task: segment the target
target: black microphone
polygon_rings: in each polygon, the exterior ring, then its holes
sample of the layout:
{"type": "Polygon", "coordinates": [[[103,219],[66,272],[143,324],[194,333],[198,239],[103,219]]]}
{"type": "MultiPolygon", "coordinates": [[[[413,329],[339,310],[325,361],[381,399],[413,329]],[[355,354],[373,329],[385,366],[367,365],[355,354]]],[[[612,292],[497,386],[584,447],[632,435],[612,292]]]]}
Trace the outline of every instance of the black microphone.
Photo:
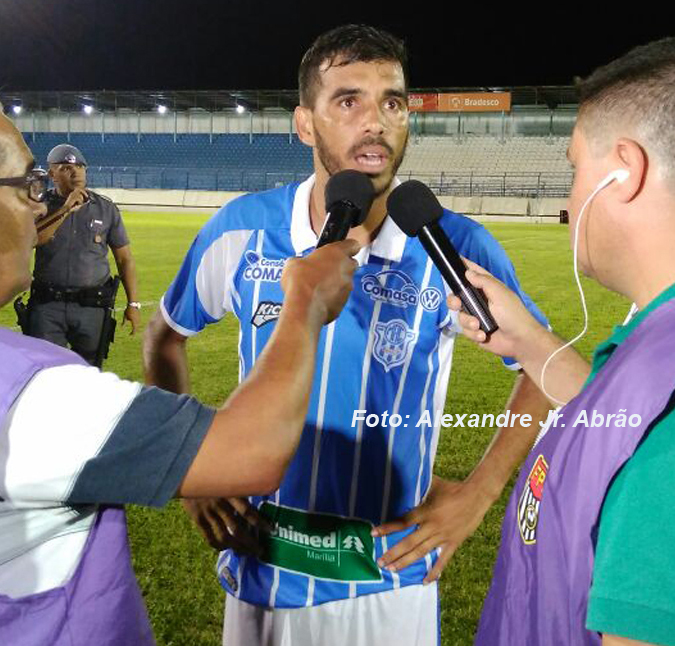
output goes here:
{"type": "Polygon", "coordinates": [[[452,290],[461,300],[465,310],[479,320],[480,328],[488,335],[497,330],[498,326],[489,311],[484,295],[465,278],[466,266],[444,231],[438,221],[444,210],[433,193],[425,184],[416,180],[409,180],[396,187],[389,196],[387,202],[388,213],[403,232],[412,237],[418,236],[422,244],[438,269],[452,290]]]}
{"type": "Polygon", "coordinates": [[[325,190],[325,200],[327,216],[317,244],[317,248],[329,243],[345,239],[350,228],[360,225],[366,219],[374,197],[374,186],[367,175],[355,170],[345,170],[332,175],[327,182],[325,190]]]}

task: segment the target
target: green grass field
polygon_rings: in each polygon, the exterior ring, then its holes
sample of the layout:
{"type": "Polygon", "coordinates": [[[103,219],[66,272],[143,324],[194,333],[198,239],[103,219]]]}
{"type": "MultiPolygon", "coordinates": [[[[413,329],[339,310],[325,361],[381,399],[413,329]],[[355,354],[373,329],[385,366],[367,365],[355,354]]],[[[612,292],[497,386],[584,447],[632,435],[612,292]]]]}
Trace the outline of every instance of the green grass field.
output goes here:
{"type": "MultiPolygon", "coordinates": [[[[216,555],[202,540],[177,503],[173,503],[163,511],[130,508],[129,521],[135,568],[148,605],[158,643],[165,646],[220,645],[223,595],[214,575],[216,555]]],[[[571,267],[567,226],[499,223],[487,225],[512,258],[525,289],[546,313],[555,331],[565,339],[576,335],[584,322],[571,267]]],[[[499,539],[501,521],[508,491],[504,494],[475,535],[462,546],[444,572],[441,582],[443,646],[470,644],[487,588],[499,539]]],[[[193,215],[127,213],[125,218],[137,264],[142,302],[151,303],[143,311],[144,322],[151,315],[205,217],[193,215]]],[[[515,377],[501,366],[499,360],[459,339],[445,410],[455,413],[500,413],[515,377]]],[[[230,317],[221,324],[204,331],[189,343],[193,393],[206,403],[217,406],[237,384],[237,322],[230,317]]],[[[491,429],[448,429],[442,431],[435,472],[442,477],[459,479],[467,475],[489,441],[491,429]]],[[[583,278],[590,315],[590,330],[577,348],[586,356],[624,317],[630,304],[583,278]]],[[[141,336],[130,337],[123,327],[119,332],[106,368],[125,378],[141,380],[141,336]]],[[[0,325],[15,325],[11,306],[0,309],[0,325]]]]}

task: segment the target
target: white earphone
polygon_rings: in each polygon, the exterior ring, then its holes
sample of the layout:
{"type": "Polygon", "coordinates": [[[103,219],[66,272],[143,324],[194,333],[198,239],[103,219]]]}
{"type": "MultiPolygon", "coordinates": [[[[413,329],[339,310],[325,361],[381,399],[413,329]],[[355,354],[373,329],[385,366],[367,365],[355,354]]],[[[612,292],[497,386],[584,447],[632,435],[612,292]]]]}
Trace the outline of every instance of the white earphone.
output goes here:
{"type": "Polygon", "coordinates": [[[623,183],[628,178],[630,174],[628,170],[622,169],[618,169],[609,173],[597,186],[594,193],[596,193],[603,188],[608,185],[615,180],[619,183],[623,183]]]}
{"type": "Polygon", "coordinates": [[[584,316],[584,325],[582,331],[575,338],[568,342],[550,355],[542,368],[540,379],[541,388],[544,394],[552,401],[562,405],[568,403],[559,400],[548,393],[544,385],[544,379],[546,370],[550,362],[556,355],[582,338],[586,332],[588,327],[588,314],[583,290],[578,273],[578,244],[579,224],[588,205],[599,192],[615,180],[619,183],[625,182],[630,175],[629,171],[622,169],[616,169],[608,174],[605,178],[601,180],[586,200],[580,210],[575,229],[573,254],[574,258],[573,262],[575,279],[579,290],[584,316]]]}

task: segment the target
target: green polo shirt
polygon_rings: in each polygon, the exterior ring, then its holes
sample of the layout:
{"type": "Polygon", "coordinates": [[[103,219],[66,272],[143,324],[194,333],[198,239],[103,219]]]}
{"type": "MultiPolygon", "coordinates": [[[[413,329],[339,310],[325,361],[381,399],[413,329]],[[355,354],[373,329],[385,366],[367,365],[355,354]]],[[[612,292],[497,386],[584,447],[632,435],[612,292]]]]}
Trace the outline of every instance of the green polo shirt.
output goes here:
{"type": "MultiPolygon", "coordinates": [[[[652,425],[633,456],[618,473],[608,491],[601,513],[592,584],[590,592],[587,620],[587,629],[657,644],[675,645],[675,397],[671,397],[668,407],[652,425]]],[[[611,337],[596,349],[589,381],[593,378],[615,350],[647,315],[662,304],[675,298],[675,284],[662,293],[625,325],[616,327],[611,337]]]]}

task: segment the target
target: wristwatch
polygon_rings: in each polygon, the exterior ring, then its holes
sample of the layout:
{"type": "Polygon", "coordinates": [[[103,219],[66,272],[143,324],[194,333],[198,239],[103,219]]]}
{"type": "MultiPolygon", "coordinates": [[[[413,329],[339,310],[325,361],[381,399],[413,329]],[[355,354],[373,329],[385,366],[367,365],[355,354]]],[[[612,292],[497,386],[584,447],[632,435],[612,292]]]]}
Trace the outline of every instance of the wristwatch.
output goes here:
{"type": "Polygon", "coordinates": [[[142,306],[140,302],[129,302],[126,307],[130,307],[140,310],[142,306]]]}

